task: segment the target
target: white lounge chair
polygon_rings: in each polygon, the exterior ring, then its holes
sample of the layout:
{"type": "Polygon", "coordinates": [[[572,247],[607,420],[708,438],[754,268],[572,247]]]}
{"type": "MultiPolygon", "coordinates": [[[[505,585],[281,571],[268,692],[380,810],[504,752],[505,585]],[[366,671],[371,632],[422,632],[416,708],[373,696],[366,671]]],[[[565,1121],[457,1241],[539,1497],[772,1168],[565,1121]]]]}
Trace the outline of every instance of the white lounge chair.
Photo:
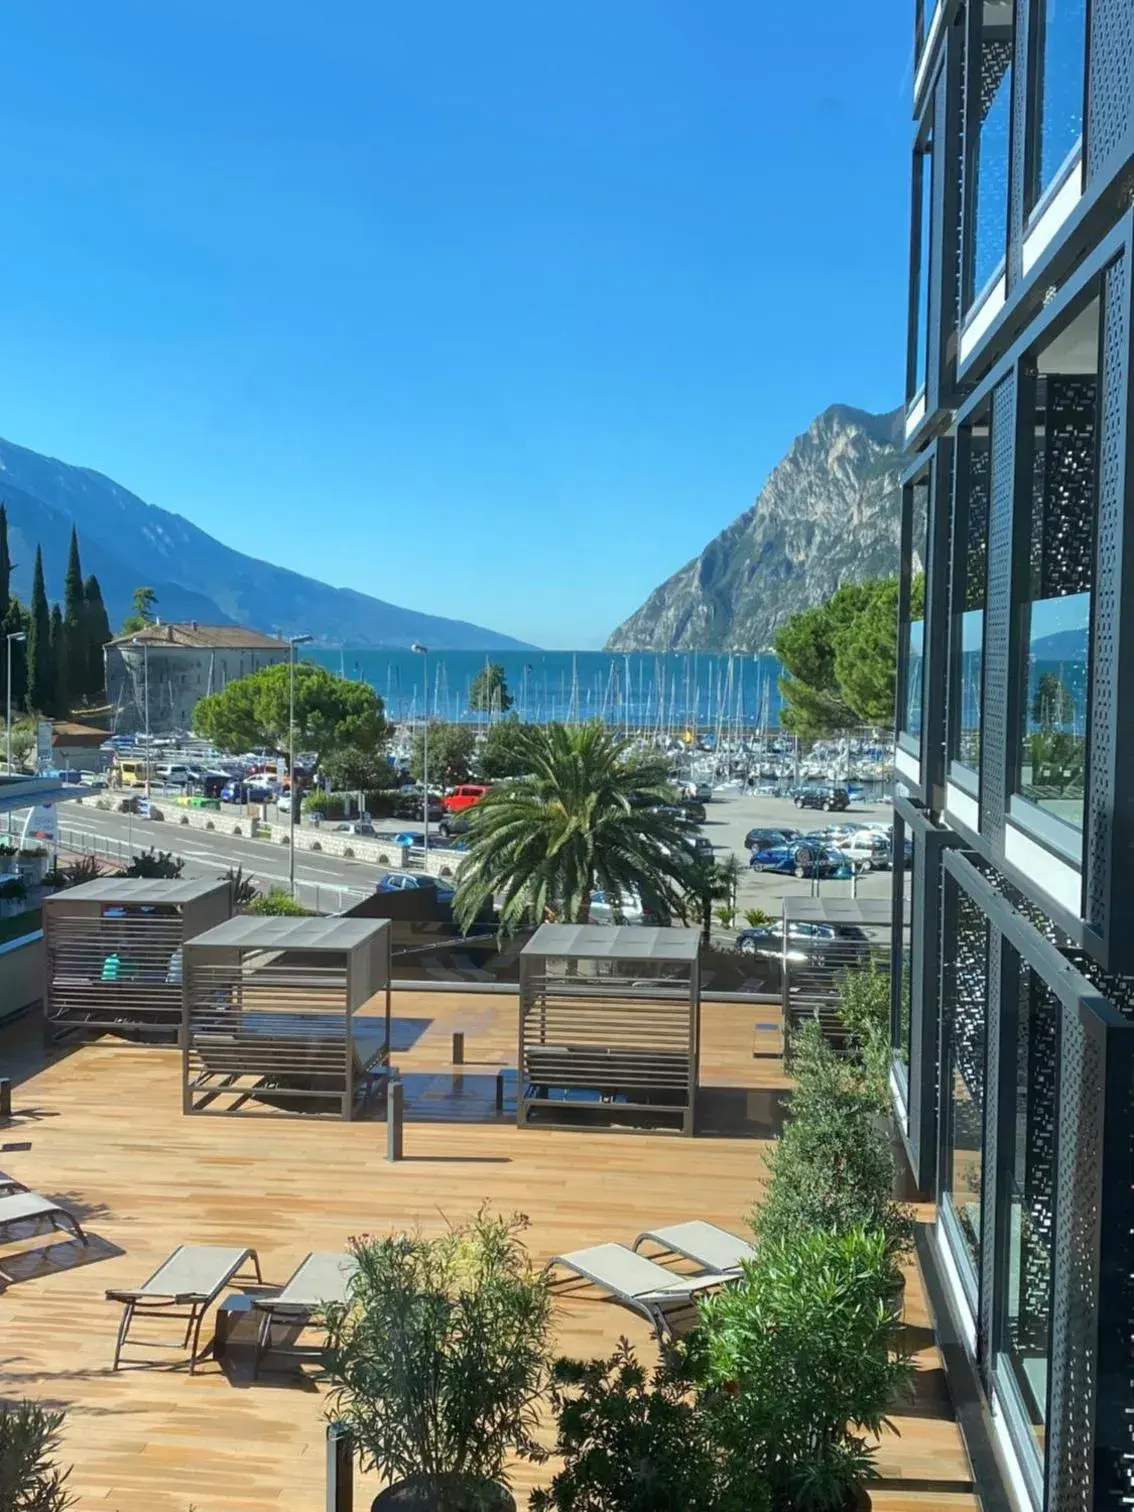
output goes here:
{"type": "Polygon", "coordinates": [[[734,1279],[738,1273],[680,1276],[620,1244],[607,1243],[552,1257],[546,1269],[562,1267],[591,1282],[628,1307],[642,1314],[654,1327],[660,1339],[673,1336],[671,1315],[688,1309],[700,1291],[721,1286],[734,1279]]]}
{"type": "Polygon", "coordinates": [[[131,1323],[138,1312],[155,1313],[186,1320],[187,1326],[180,1347],[189,1350],[189,1369],[192,1374],[199,1355],[199,1339],[202,1322],[209,1307],[250,1260],[254,1275],[245,1279],[262,1283],[258,1257],[254,1249],[209,1245],[183,1245],[177,1248],[140,1287],[132,1289],[108,1289],[106,1299],[124,1303],[124,1309],[114,1352],[113,1369],[117,1371],[131,1323]]]}
{"type": "MultiPolygon", "coordinates": [[[[254,1378],[259,1372],[263,1356],[273,1350],[271,1333],[274,1324],[300,1331],[309,1326],[315,1313],[327,1303],[344,1303],[347,1299],[349,1285],[357,1267],[356,1259],[347,1253],[313,1252],[306,1256],[278,1294],[254,1299],[254,1306],[261,1313],[253,1369],[254,1378]]],[[[316,1350],[293,1346],[282,1352],[309,1358],[316,1350]]]]}
{"type": "Polygon", "coordinates": [[[681,1256],[700,1266],[704,1271],[727,1275],[739,1272],[744,1262],[755,1258],[756,1251],[753,1245],[716,1225],[703,1220],[691,1220],[642,1232],[634,1241],[633,1250],[637,1253],[644,1242],[650,1241],[658,1245],[662,1252],[681,1256]]]}
{"type": "Polygon", "coordinates": [[[88,1240],[77,1218],[70,1212],[52,1200],[24,1188],[20,1188],[0,1197],[0,1241],[9,1237],[6,1230],[23,1222],[40,1219],[48,1219],[53,1228],[71,1232],[85,1246],[88,1240]]]}
{"type": "Polygon", "coordinates": [[[17,1193],[25,1192],[30,1189],[23,1183],[1,1171],[0,1173],[0,1197],[8,1196],[17,1193]]]}

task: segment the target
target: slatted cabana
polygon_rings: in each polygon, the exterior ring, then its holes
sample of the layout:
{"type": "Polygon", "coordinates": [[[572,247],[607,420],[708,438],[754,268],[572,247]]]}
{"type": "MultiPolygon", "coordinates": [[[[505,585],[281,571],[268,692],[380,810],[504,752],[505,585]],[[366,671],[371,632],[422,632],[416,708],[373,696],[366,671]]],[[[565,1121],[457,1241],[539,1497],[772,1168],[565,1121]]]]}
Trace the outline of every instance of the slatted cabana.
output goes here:
{"type": "Polygon", "coordinates": [[[182,1047],[184,1112],[189,1113],[236,1113],[254,1116],[309,1113],[352,1119],[388,1071],[390,1036],[390,932],[388,920],[304,917],[236,917],[197,937],[186,947],[182,1047]]]}
{"type": "Polygon", "coordinates": [[[183,950],[186,941],[229,918],[232,892],[226,879],[169,880],[107,877],[50,895],[44,899],[45,972],[44,1009],[47,1035],[55,1040],[80,1031],[124,1033],[156,1038],[176,1039],[181,1025],[183,950]]]}
{"type": "Polygon", "coordinates": [[[658,1128],[693,1135],[698,1081],[700,1022],[699,936],[693,929],[542,924],[520,955],[518,1123],[575,1128],[590,1125],[631,1129],[658,1128]]]}

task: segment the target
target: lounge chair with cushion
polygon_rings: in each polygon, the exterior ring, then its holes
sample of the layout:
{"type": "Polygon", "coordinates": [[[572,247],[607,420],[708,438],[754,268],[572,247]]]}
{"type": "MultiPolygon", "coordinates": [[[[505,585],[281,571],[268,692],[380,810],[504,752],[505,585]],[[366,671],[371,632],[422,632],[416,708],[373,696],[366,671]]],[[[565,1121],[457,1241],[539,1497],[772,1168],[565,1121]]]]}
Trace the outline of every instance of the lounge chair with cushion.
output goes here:
{"type": "Polygon", "coordinates": [[[192,1374],[199,1355],[199,1339],[202,1322],[209,1307],[250,1260],[254,1273],[245,1279],[262,1282],[257,1253],[254,1249],[211,1245],[182,1245],[177,1248],[140,1287],[132,1289],[111,1289],[106,1292],[107,1299],[125,1304],[114,1353],[113,1369],[117,1370],[131,1324],[137,1313],[154,1313],[185,1320],[187,1325],[180,1347],[189,1350],[189,1369],[192,1374]]]}
{"type": "Polygon", "coordinates": [[[28,1187],[23,1183],[1,1171],[0,1173],[0,1197],[28,1191],[28,1187]]]}
{"type": "Polygon", "coordinates": [[[8,1229],[21,1223],[39,1219],[47,1219],[51,1224],[52,1228],[71,1232],[84,1246],[89,1242],[78,1220],[72,1213],[52,1200],[22,1188],[0,1196],[0,1241],[13,1237],[6,1233],[8,1229]]]}
{"type": "Polygon", "coordinates": [[[700,1291],[720,1286],[736,1278],[737,1273],[681,1276],[618,1243],[608,1243],[552,1257],[546,1269],[563,1267],[599,1287],[624,1305],[648,1318],[661,1340],[673,1336],[671,1314],[687,1311],[700,1291]]]}
{"type": "Polygon", "coordinates": [[[319,1351],[291,1345],[283,1349],[272,1343],[272,1326],[288,1328],[297,1334],[311,1324],[315,1314],[327,1303],[344,1303],[347,1299],[349,1285],[358,1264],[352,1255],[338,1253],[314,1252],[307,1255],[280,1291],[274,1296],[256,1298],[254,1304],[261,1315],[253,1369],[253,1376],[258,1375],[264,1354],[274,1351],[308,1358],[319,1351]]]}
{"type": "Polygon", "coordinates": [[[744,1262],[755,1258],[756,1251],[753,1245],[716,1225],[703,1220],[691,1220],[642,1232],[634,1241],[633,1250],[637,1252],[646,1240],[658,1245],[664,1253],[679,1255],[700,1266],[704,1271],[725,1274],[737,1273],[744,1262]]]}

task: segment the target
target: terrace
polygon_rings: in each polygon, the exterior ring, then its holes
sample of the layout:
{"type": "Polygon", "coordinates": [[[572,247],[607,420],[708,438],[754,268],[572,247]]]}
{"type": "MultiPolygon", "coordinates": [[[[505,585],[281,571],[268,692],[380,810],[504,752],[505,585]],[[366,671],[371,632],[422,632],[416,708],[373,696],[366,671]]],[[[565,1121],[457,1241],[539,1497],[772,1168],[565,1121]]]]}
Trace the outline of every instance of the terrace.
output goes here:
{"type": "MultiPolygon", "coordinates": [[[[405,1159],[388,1164],[382,1123],[183,1118],[178,1049],[106,1038],[44,1056],[39,1023],[29,1019],[0,1034],[0,1067],[15,1080],[12,1122],[0,1131],[3,1169],[73,1208],[92,1237],[88,1252],[63,1235],[12,1243],[0,1249],[0,1397],[33,1396],[68,1408],[64,1451],[80,1509],[100,1505],[122,1512],[270,1512],[307,1512],[324,1498],[324,1390],[298,1368],[252,1380],[238,1353],[233,1364],[205,1361],[191,1378],[175,1350],[169,1367],[110,1370],[118,1310],[103,1298],[106,1288],[136,1285],[180,1242],[254,1245],[268,1279],[281,1282],[309,1250],[341,1250],[351,1234],[418,1225],[429,1233],[487,1201],[531,1216],[527,1239],[536,1258],[603,1241],[629,1241],[642,1228],[698,1215],[740,1232],[761,1180],[761,1154],[776,1131],[788,1082],[780,1060],[778,1024],[753,1029],[753,1009],[742,1004],[705,1003],[702,1009],[698,1138],[516,1126],[513,1079],[502,1115],[495,1111],[496,1073],[515,1064],[517,1005],[515,995],[401,992],[393,998],[393,1061],[402,1073],[406,1102],[405,1159]],[[465,1064],[451,1065],[451,1035],[465,1035],[465,1064]]],[[[872,1497],[876,1512],[978,1508],[969,1467],[944,1383],[919,1274],[914,1270],[906,1287],[906,1321],[919,1368],[915,1400],[894,1417],[901,1437],[886,1435],[872,1497]]],[[[621,1334],[650,1351],[647,1325],[583,1286],[563,1293],[557,1306],[558,1349],[587,1356],[607,1353],[621,1334]]],[[[518,1501],[551,1470],[524,1465],[516,1474],[518,1501]]],[[[359,1476],[354,1505],[364,1507],[378,1488],[359,1476]]]]}

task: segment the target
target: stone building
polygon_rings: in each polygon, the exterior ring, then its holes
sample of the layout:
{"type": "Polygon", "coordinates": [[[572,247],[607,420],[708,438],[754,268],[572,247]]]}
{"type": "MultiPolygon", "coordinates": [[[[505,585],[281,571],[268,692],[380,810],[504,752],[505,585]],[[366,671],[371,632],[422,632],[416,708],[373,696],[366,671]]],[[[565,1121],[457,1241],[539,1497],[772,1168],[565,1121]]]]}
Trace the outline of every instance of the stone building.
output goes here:
{"type": "Polygon", "coordinates": [[[138,632],[119,636],[105,646],[106,686],[118,733],[141,731],[146,727],[146,704],[148,687],[148,721],[151,734],[187,732],[192,726],[193,713],[201,697],[224,689],[229,683],[275,663],[287,661],[289,643],[259,631],[238,626],[205,625],[194,623],[155,623],[138,632]]]}

